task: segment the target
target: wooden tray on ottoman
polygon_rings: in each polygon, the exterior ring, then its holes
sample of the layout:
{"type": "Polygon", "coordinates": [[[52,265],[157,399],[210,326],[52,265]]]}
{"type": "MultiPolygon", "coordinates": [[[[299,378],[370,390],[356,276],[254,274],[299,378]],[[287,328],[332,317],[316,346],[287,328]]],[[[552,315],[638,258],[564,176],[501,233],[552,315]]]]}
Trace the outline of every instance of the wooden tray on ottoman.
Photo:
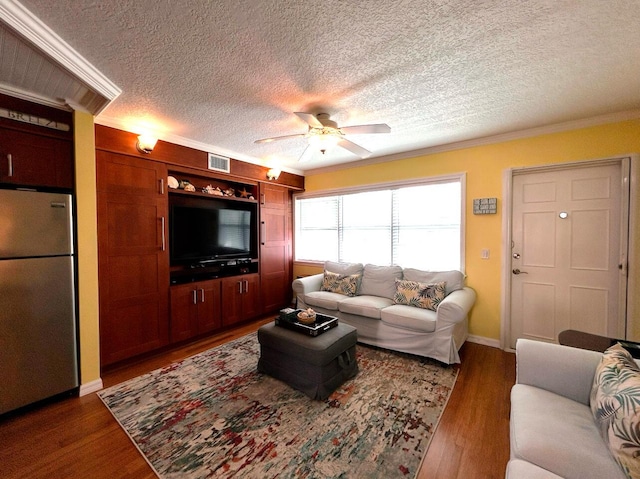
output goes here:
{"type": "Polygon", "coordinates": [[[297,331],[315,337],[338,325],[338,318],[331,316],[316,313],[316,321],[310,324],[304,324],[297,319],[297,314],[303,310],[282,310],[280,316],[275,319],[276,325],[297,331]]]}

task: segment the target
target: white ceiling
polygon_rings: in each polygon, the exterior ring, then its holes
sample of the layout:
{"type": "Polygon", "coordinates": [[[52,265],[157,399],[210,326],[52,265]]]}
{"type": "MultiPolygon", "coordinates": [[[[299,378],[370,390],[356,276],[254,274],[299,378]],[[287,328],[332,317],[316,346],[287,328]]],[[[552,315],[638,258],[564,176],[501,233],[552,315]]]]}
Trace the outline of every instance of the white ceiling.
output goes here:
{"type": "MultiPolygon", "coordinates": [[[[133,131],[151,127],[160,138],[239,159],[268,164],[277,160],[284,169],[297,172],[360,160],[339,147],[304,164],[296,162],[307,144],[301,138],[256,145],[255,139],[306,132],[307,127],[293,111],[326,112],[342,126],[370,123],[388,123],[391,134],[353,135],[347,138],[372,151],[374,159],[405,157],[440,146],[567,122],[640,117],[640,0],[502,0],[325,0],[321,1],[279,0],[164,1],[152,0],[22,0],[22,4],[56,34],[112,87],[88,108],[100,112],[96,122],[133,131]]],[[[74,99],[92,93],[92,89],[61,93],[31,80],[34,75],[49,78],[44,67],[16,73],[20,61],[9,62],[6,51],[16,26],[11,27],[0,40],[0,86],[31,90],[43,97],[74,99]]],[[[10,10],[19,4],[13,0],[0,0],[10,10]]],[[[77,84],[87,86],[82,77],[77,84]]]]}

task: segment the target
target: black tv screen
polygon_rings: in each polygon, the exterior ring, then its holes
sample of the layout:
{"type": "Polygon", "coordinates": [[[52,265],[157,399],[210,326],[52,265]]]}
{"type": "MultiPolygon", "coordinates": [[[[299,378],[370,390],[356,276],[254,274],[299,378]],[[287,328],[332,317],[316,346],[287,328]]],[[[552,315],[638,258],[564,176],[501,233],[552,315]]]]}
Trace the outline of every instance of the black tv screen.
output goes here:
{"type": "Polygon", "coordinates": [[[170,198],[170,206],[169,225],[170,233],[169,240],[171,265],[200,263],[210,261],[238,258],[257,259],[257,204],[212,198],[196,198],[176,196],[170,198]]]}

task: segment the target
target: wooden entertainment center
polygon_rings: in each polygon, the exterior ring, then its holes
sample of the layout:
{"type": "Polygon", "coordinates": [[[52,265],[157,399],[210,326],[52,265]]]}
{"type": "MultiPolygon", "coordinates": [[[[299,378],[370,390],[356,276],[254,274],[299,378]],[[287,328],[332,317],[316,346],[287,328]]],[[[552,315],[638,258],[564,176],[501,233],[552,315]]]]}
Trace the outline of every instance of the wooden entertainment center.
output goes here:
{"type": "Polygon", "coordinates": [[[97,196],[101,367],[106,366],[177,343],[184,342],[283,308],[291,303],[292,259],[292,193],[304,189],[304,177],[284,172],[274,181],[267,180],[265,167],[231,159],[229,174],[207,169],[207,152],[160,141],[149,155],[137,152],[135,134],[103,126],[96,125],[97,196]],[[243,196],[218,197],[225,201],[256,202],[258,212],[258,259],[223,261],[206,270],[196,270],[192,276],[181,266],[170,266],[169,247],[169,195],[204,197],[211,196],[201,191],[206,185],[243,192],[243,196]],[[193,192],[168,188],[167,176],[191,183],[197,190],[193,192]]]}

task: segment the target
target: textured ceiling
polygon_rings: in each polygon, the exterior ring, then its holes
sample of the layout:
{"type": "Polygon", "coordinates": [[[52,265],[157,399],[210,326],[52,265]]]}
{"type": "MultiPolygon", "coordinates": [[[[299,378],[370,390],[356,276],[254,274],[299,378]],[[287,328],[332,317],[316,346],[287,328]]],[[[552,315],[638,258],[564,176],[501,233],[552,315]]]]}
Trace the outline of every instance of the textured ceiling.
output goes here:
{"type": "Polygon", "coordinates": [[[302,138],[255,145],[255,139],[306,132],[307,127],[293,111],[327,112],[342,126],[369,123],[388,123],[391,134],[353,135],[347,138],[372,151],[375,158],[478,138],[640,109],[640,2],[636,0],[548,0],[544,1],[418,0],[323,1],[271,0],[173,1],[144,0],[22,0],[24,5],[123,92],[98,115],[98,122],[135,131],[145,126],[154,128],[161,139],[202,143],[209,151],[251,161],[279,161],[286,169],[305,170],[359,159],[339,147],[304,164],[296,162],[307,144],[302,138]]]}

